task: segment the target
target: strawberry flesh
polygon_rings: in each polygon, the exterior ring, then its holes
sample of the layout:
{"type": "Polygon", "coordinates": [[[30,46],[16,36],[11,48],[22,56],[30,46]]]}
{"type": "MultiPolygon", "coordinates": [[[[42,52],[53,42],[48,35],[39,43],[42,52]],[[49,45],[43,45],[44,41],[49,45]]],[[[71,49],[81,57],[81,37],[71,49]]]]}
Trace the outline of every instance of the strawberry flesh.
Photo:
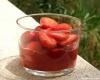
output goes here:
{"type": "Polygon", "coordinates": [[[67,35],[63,33],[60,33],[52,32],[47,34],[52,37],[57,40],[57,41],[66,39],[67,35]]]}
{"type": "Polygon", "coordinates": [[[67,45],[71,44],[77,40],[78,40],[78,36],[74,34],[70,34],[67,39],[66,39],[60,43],[60,44],[64,46],[67,45]]]}
{"type": "Polygon", "coordinates": [[[27,43],[31,41],[36,39],[36,33],[34,32],[27,31],[23,33],[21,37],[21,43],[26,45],[27,43]]]}
{"type": "Polygon", "coordinates": [[[42,17],[40,20],[40,26],[41,24],[43,28],[49,28],[53,26],[58,24],[54,19],[47,17],[42,17]]]}
{"type": "Polygon", "coordinates": [[[39,32],[39,36],[40,42],[44,47],[48,48],[52,48],[56,47],[57,42],[56,41],[54,38],[50,37],[44,32],[39,32]]]}
{"type": "Polygon", "coordinates": [[[63,23],[56,25],[50,29],[55,31],[58,30],[68,30],[72,29],[72,26],[66,23],[63,23]]]}

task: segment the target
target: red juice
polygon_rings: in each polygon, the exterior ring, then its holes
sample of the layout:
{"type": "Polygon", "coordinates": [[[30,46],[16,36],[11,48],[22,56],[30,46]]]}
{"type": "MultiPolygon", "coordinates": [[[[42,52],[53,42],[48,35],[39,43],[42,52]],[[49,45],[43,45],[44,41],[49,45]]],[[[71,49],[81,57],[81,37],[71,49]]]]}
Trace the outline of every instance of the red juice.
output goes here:
{"type": "Polygon", "coordinates": [[[50,18],[44,17],[40,19],[40,26],[38,26],[33,30],[35,31],[27,31],[23,33],[20,39],[19,48],[20,46],[20,61],[23,67],[28,68],[33,70],[44,71],[57,71],[72,68],[74,68],[76,61],[78,50],[78,44],[79,39],[77,34],[71,32],[72,26],[70,24],[64,23],[58,23],[54,20],[50,18]]]}
{"type": "MultiPolygon", "coordinates": [[[[23,66],[30,69],[34,70],[47,71],[56,71],[65,69],[69,68],[73,68],[75,65],[77,56],[78,50],[76,46],[78,44],[75,44],[76,40],[74,43],[67,46],[59,46],[55,48],[51,49],[46,48],[41,45],[38,41],[34,40],[33,42],[35,46],[35,47],[34,49],[36,50],[34,50],[30,49],[30,45],[28,49],[28,46],[27,48],[25,47],[26,45],[24,46],[20,44],[20,59],[22,66],[23,66]]],[[[29,43],[31,42],[27,43],[27,46],[29,43]]]]}
{"type": "MultiPolygon", "coordinates": [[[[21,56],[21,62],[24,67],[29,68],[33,70],[48,71],[56,71],[65,69],[69,68],[73,68],[75,66],[77,54],[77,49],[72,51],[71,51],[67,53],[63,53],[63,55],[62,56],[58,56],[60,57],[55,59],[50,56],[46,55],[49,53],[45,53],[41,55],[42,54],[34,54],[34,53],[29,55],[28,52],[23,53],[25,54],[21,53],[20,58],[21,56]]],[[[24,51],[21,52],[27,51],[23,49],[24,51]]],[[[29,52],[31,52],[30,50],[29,52]]]]}

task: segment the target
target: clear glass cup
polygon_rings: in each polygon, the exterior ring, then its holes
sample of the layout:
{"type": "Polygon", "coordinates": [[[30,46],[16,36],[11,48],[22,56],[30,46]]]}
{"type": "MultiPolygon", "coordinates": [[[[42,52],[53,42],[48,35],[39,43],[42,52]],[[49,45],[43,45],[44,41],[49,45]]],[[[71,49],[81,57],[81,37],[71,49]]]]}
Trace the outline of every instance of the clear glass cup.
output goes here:
{"type": "Polygon", "coordinates": [[[79,19],[75,17],[67,15],[60,14],[48,13],[40,13],[36,14],[31,14],[17,19],[17,23],[19,26],[19,27],[23,28],[24,32],[21,36],[19,42],[20,60],[20,62],[23,67],[27,72],[37,76],[48,77],[54,77],[59,76],[66,75],[72,72],[73,71],[76,64],[77,54],[78,54],[79,44],[81,29],[81,23],[79,19]],[[38,27],[40,27],[40,19],[44,17],[48,17],[54,20],[59,24],[64,23],[70,24],[72,27],[71,29],[67,30],[52,30],[48,28],[49,29],[42,28],[46,30],[42,30],[38,27]],[[41,43],[41,39],[43,41],[44,39],[44,43],[41,43]],[[59,40],[62,39],[62,36],[65,38],[63,40],[59,40]],[[46,43],[45,40],[48,41],[50,42],[48,43],[46,43]],[[69,38],[69,42],[68,43],[68,38],[69,38]],[[52,34],[54,34],[53,36],[52,38],[52,34]],[[54,36],[56,33],[56,37],[54,36]],[[62,35],[63,33],[65,36],[62,35]],[[61,34],[60,36],[58,35],[61,34]],[[54,40],[51,39],[53,38],[54,40]],[[66,42],[67,39],[67,44],[66,42]],[[68,36],[72,36],[70,37],[68,36]],[[48,36],[50,37],[47,37],[48,36]]]}

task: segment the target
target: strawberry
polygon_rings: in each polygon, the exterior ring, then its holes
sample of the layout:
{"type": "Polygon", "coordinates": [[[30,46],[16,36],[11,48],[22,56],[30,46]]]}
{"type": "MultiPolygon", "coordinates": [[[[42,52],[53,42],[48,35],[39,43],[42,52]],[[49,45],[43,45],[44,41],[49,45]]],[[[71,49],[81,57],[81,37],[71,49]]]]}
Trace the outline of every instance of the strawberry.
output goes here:
{"type": "Polygon", "coordinates": [[[22,40],[28,41],[32,40],[35,36],[35,33],[33,32],[27,31],[23,33],[21,37],[22,40]]]}
{"type": "Polygon", "coordinates": [[[43,28],[49,28],[53,26],[58,24],[56,21],[51,18],[47,17],[42,17],[40,20],[40,26],[41,24],[43,28]]]}
{"type": "Polygon", "coordinates": [[[36,34],[35,32],[25,31],[27,32],[24,32],[21,36],[21,44],[24,46],[28,43],[33,40],[36,40],[37,39],[36,34]]]}
{"type": "Polygon", "coordinates": [[[77,40],[78,40],[78,36],[75,34],[69,34],[68,38],[61,42],[60,44],[64,46],[65,45],[71,44],[77,40]]]}
{"type": "Polygon", "coordinates": [[[60,23],[62,24],[55,25],[55,26],[50,29],[52,30],[68,30],[72,29],[72,26],[66,23],[60,23]]]}
{"type": "Polygon", "coordinates": [[[38,26],[34,29],[37,31],[42,31],[47,32],[52,30],[49,28],[46,29],[41,26],[38,26]]]}
{"type": "Polygon", "coordinates": [[[44,47],[48,48],[52,48],[56,47],[57,42],[56,41],[54,38],[50,37],[44,32],[40,31],[42,32],[39,32],[39,36],[40,42],[44,47]]]}
{"type": "Polygon", "coordinates": [[[32,50],[36,47],[37,43],[33,41],[29,43],[28,42],[27,48],[32,50]]]}
{"type": "Polygon", "coordinates": [[[37,31],[41,31],[42,30],[41,26],[38,26],[34,29],[37,31]]]}
{"type": "Polygon", "coordinates": [[[67,34],[62,33],[64,32],[59,33],[61,32],[50,32],[52,33],[48,33],[48,35],[54,38],[59,41],[59,40],[63,40],[66,39],[67,35],[67,34]]]}
{"type": "Polygon", "coordinates": [[[31,49],[29,50],[37,51],[41,49],[41,46],[39,42],[37,41],[30,41],[32,42],[28,43],[26,48],[31,49]]]}

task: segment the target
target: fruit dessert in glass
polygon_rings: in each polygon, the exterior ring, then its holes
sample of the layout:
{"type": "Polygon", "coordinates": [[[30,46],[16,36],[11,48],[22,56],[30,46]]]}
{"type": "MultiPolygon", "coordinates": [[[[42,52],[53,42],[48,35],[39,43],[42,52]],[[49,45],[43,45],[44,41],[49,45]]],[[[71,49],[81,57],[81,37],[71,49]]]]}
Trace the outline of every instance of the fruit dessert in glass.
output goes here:
{"type": "Polygon", "coordinates": [[[73,71],[76,64],[76,62],[78,51],[79,43],[80,33],[81,25],[80,20],[74,17],[66,15],[59,14],[47,13],[43,13],[39,14],[33,14],[19,18],[17,21],[17,23],[20,27],[24,29],[25,31],[21,36],[19,41],[20,61],[21,65],[25,68],[26,71],[33,74],[34,75],[46,77],[53,77],[58,76],[65,75],[73,71]],[[24,20],[27,20],[28,17],[30,17],[36,20],[37,23],[38,21],[38,25],[33,27],[36,27],[34,28],[30,28],[24,24],[20,23],[24,20]]]}

